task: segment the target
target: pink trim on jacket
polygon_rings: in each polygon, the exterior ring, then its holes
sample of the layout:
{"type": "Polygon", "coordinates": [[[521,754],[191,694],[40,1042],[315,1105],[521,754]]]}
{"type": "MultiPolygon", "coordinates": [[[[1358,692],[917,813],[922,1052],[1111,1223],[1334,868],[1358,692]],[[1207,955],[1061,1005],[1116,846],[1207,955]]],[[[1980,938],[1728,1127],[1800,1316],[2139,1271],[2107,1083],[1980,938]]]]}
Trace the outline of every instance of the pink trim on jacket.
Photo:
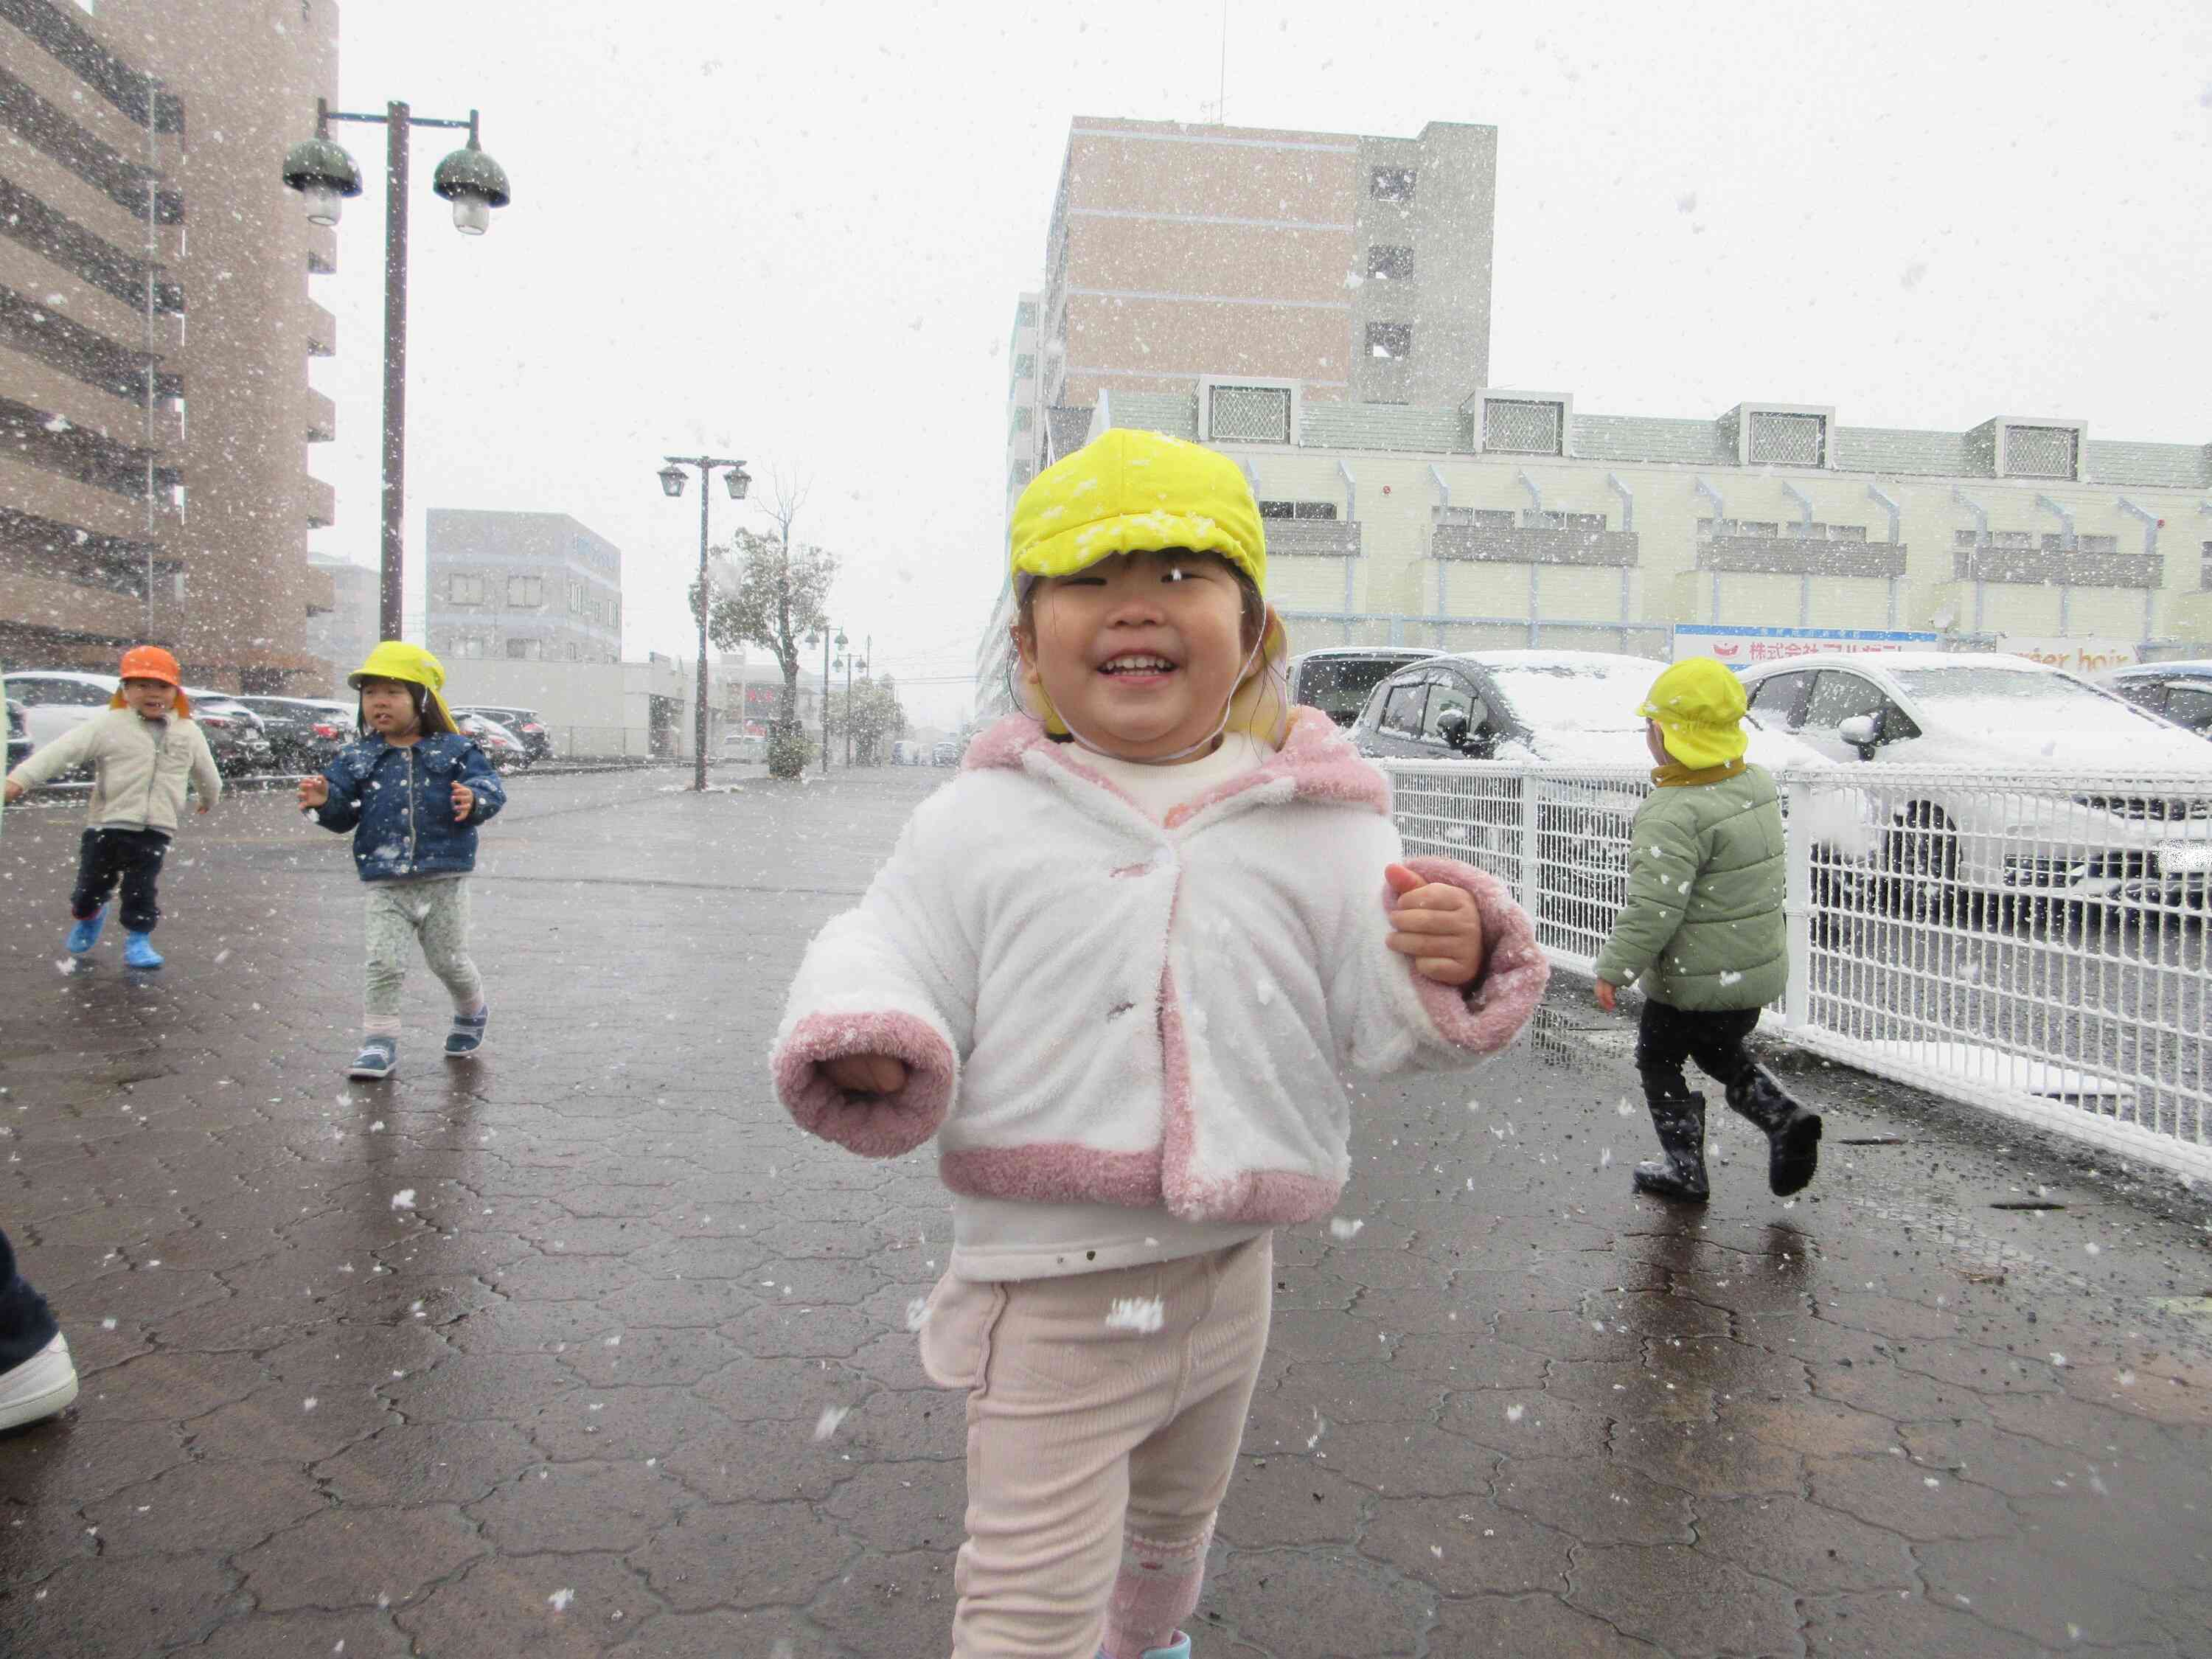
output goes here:
{"type": "MultiPolygon", "coordinates": [[[[1282,749],[1260,767],[1226,781],[1170,814],[1166,827],[1176,828],[1200,812],[1249,791],[1273,787],[1291,797],[1364,806],[1388,817],[1391,805],[1389,781],[1357,751],[1328,716],[1307,707],[1296,709],[1282,749]]],[[[1130,799],[1111,782],[1081,765],[1082,750],[1074,744],[1054,741],[1033,717],[1017,714],[1002,719],[970,742],[963,769],[1022,769],[1032,751],[1126,802],[1130,799]]]]}
{"type": "Polygon", "coordinates": [[[867,1157],[891,1157],[905,1153],[930,1139],[942,1124],[951,1104],[957,1068],[951,1050],[940,1036],[920,1018],[899,1012],[811,1014],[801,1019],[772,1058],[779,1097],[800,1127],[867,1157]],[[908,1067],[908,1081],[898,1092],[880,1097],[848,1096],[831,1084],[819,1068],[822,1061],[859,1054],[895,1056],[908,1067]]]}
{"type": "Polygon", "coordinates": [[[967,1195],[1045,1202],[1099,1202],[1135,1208],[1153,1208],[1161,1202],[1161,1152],[1157,1149],[1139,1152],[1115,1152],[1063,1142],[1011,1147],[983,1147],[940,1152],[939,1176],[946,1188],[967,1195]]]}
{"type": "MultiPolygon", "coordinates": [[[[1551,966],[1537,941],[1534,922],[1496,877],[1456,860],[1425,855],[1405,858],[1403,864],[1426,882],[1457,885],[1473,895],[1484,927],[1483,971],[1469,988],[1453,988],[1427,978],[1408,965],[1422,1006],[1442,1039],[1478,1054],[1489,1054],[1505,1048],[1521,1030],[1542,998],[1551,966]]],[[[1393,902],[1386,888],[1384,903],[1393,902]]]]}

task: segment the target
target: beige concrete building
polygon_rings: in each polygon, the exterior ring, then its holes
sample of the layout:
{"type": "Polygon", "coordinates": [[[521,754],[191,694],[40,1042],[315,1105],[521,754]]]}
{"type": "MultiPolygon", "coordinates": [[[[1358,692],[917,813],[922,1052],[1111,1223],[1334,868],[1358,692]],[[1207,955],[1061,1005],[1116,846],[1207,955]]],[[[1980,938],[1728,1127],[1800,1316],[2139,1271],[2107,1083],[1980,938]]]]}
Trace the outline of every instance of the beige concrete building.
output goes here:
{"type": "Polygon", "coordinates": [[[621,659],[623,596],[622,553],[616,545],[565,514],[432,508],[426,514],[427,629],[431,650],[449,660],[482,659],[613,665],[621,659]]]}
{"type": "Polygon", "coordinates": [[[1492,127],[1431,122],[1413,139],[1079,117],[1073,125],[1048,238],[1042,343],[1045,405],[1089,408],[1102,391],[1167,392],[1201,377],[1220,377],[1252,392],[1211,401],[1201,419],[1240,432],[1267,429],[1292,401],[1457,403],[1484,384],[1487,374],[1497,133],[1492,127]]]}
{"type": "Polygon", "coordinates": [[[337,7],[321,0],[103,0],[92,10],[52,0],[9,0],[0,9],[0,118],[10,137],[0,169],[0,653],[10,666],[107,665],[125,645],[148,637],[173,646],[194,680],[256,690],[319,690],[322,668],[304,645],[308,615],[330,605],[330,581],[307,564],[307,532],[334,520],[331,490],[307,472],[307,445],[334,435],[334,410],[307,383],[307,356],[335,351],[333,319],[308,297],[309,273],[335,268],[331,233],[310,226],[277,174],[287,143],[311,130],[316,95],[336,94],[337,7]]]}
{"type": "MultiPolygon", "coordinates": [[[[1310,404],[1293,444],[1214,443],[1246,469],[1267,520],[1271,598],[1289,620],[1294,647],[1395,641],[1459,650],[1534,646],[1622,651],[1659,658],[1704,650],[1700,629],[1768,632],[1753,647],[1788,653],[1810,635],[1923,632],[1958,647],[2045,650],[2062,640],[2098,653],[2154,658],[2212,653],[2212,446],[2094,440],[2081,421],[1996,416],[1962,433],[1843,426],[1832,408],[1747,401],[1714,418],[1672,419],[1581,414],[1566,393],[1482,392],[1462,405],[1310,404]]],[[[1103,394],[1085,437],[1123,425],[1199,439],[1201,391],[1103,394]]],[[[979,702],[999,707],[1012,597],[1003,595],[979,650],[979,702]]]]}

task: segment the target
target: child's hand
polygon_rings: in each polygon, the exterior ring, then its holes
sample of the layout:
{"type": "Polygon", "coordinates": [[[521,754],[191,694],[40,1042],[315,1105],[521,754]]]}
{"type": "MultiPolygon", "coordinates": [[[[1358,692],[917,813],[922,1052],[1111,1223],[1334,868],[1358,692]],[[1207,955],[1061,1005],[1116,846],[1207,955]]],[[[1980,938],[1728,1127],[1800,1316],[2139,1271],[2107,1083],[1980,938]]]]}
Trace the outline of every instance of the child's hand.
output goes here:
{"type": "Polygon", "coordinates": [[[457,823],[465,823],[472,811],[476,798],[473,791],[466,785],[457,782],[452,787],[452,798],[454,809],[454,817],[457,823]]]}
{"type": "Polygon", "coordinates": [[[890,1095],[903,1089],[908,1080],[908,1067],[895,1057],[879,1054],[842,1055],[823,1062],[820,1069],[835,1086],[846,1093],[862,1095],[890,1095]]]}
{"type": "Polygon", "coordinates": [[[26,787],[19,781],[10,779],[6,781],[4,787],[5,799],[8,803],[12,804],[21,799],[26,792],[26,787]]]}
{"type": "Polygon", "coordinates": [[[1414,970],[1431,980],[1450,986],[1464,986],[1478,977],[1483,963],[1485,944],[1480,915],[1472,894],[1449,883],[1428,883],[1403,864],[1392,864],[1384,873],[1395,896],[1391,918],[1394,928],[1387,941],[1391,949],[1413,957],[1414,970]]]}
{"type": "Polygon", "coordinates": [[[1595,982],[1595,1000],[1601,1009],[1609,1014],[1616,1012],[1617,998],[1617,988],[1609,982],[1600,980],[1595,982]]]}
{"type": "MultiPolygon", "coordinates": [[[[301,778],[298,786],[298,804],[302,810],[321,807],[327,803],[329,793],[328,780],[321,775],[313,775],[301,778]]],[[[207,810],[204,804],[201,810],[207,810]]]]}

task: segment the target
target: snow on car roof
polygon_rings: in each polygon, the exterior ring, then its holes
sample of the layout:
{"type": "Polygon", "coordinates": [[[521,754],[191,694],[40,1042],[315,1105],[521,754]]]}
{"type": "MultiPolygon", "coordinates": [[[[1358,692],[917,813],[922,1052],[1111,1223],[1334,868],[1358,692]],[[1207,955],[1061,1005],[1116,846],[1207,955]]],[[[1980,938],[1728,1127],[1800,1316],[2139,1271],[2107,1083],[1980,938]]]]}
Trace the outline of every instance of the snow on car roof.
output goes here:
{"type": "Polygon", "coordinates": [[[1553,667],[1602,674],[1634,670],[1649,673],[1655,678],[1668,665],[1656,660],[1625,653],[1531,648],[1472,651],[1449,653],[1455,659],[1495,669],[1553,667]]]}
{"type": "Polygon", "coordinates": [[[2065,671],[2031,659],[2006,653],[1901,651],[1862,652],[1823,652],[1805,653],[1746,671],[1745,678],[1767,678],[1776,673],[1824,667],[1883,671],[1972,667],[2039,674],[2057,674],[2065,671]]]}
{"type": "Polygon", "coordinates": [[[55,669],[20,669],[9,672],[7,678],[12,680],[34,678],[57,679],[94,684],[112,691],[119,684],[118,677],[113,675],[79,671],[55,669]]]}

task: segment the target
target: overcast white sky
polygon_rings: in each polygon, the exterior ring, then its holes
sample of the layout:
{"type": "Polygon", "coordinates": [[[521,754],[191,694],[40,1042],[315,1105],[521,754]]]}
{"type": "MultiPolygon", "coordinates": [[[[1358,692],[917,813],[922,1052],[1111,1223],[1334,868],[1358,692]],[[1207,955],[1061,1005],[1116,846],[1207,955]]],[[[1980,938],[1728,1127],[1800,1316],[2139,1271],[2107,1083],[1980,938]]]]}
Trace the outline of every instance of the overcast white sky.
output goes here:
{"type": "MultiPolygon", "coordinates": [[[[726,0],[343,0],[342,102],[356,110],[404,97],[421,115],[483,114],[483,143],[510,172],[516,198],[482,240],[458,237],[427,185],[448,134],[417,137],[410,308],[409,548],[418,561],[425,507],[567,511],[624,549],[629,654],[684,649],[682,586],[696,550],[696,495],[665,501],[653,475],[665,452],[708,448],[811,480],[797,532],[842,555],[837,620],[902,679],[966,673],[1000,579],[1006,343],[1016,293],[1034,283],[1071,117],[1212,118],[1223,64],[1217,0],[1129,0],[1105,13],[959,4],[726,3],[726,0]]],[[[1401,0],[1383,16],[1332,0],[1228,0],[1226,115],[1231,123],[1410,136],[1435,118],[1500,128],[1492,380],[1567,392],[1588,411],[1706,416],[1749,397],[1836,405],[1844,423],[1962,428],[1997,411],[2087,418],[2096,436],[2212,442],[2212,7],[2194,3],[1620,4],[1401,0]]],[[[317,551],[372,563],[377,543],[382,186],[380,134],[341,128],[369,181],[340,228],[340,271],[315,289],[340,319],[340,355],[314,370],[339,407],[339,441],[312,453],[338,492],[339,524],[314,536],[317,551]]],[[[970,688],[915,685],[908,706],[925,720],[957,716],[970,688]]],[[[716,492],[714,527],[765,522],[716,492]]]]}

